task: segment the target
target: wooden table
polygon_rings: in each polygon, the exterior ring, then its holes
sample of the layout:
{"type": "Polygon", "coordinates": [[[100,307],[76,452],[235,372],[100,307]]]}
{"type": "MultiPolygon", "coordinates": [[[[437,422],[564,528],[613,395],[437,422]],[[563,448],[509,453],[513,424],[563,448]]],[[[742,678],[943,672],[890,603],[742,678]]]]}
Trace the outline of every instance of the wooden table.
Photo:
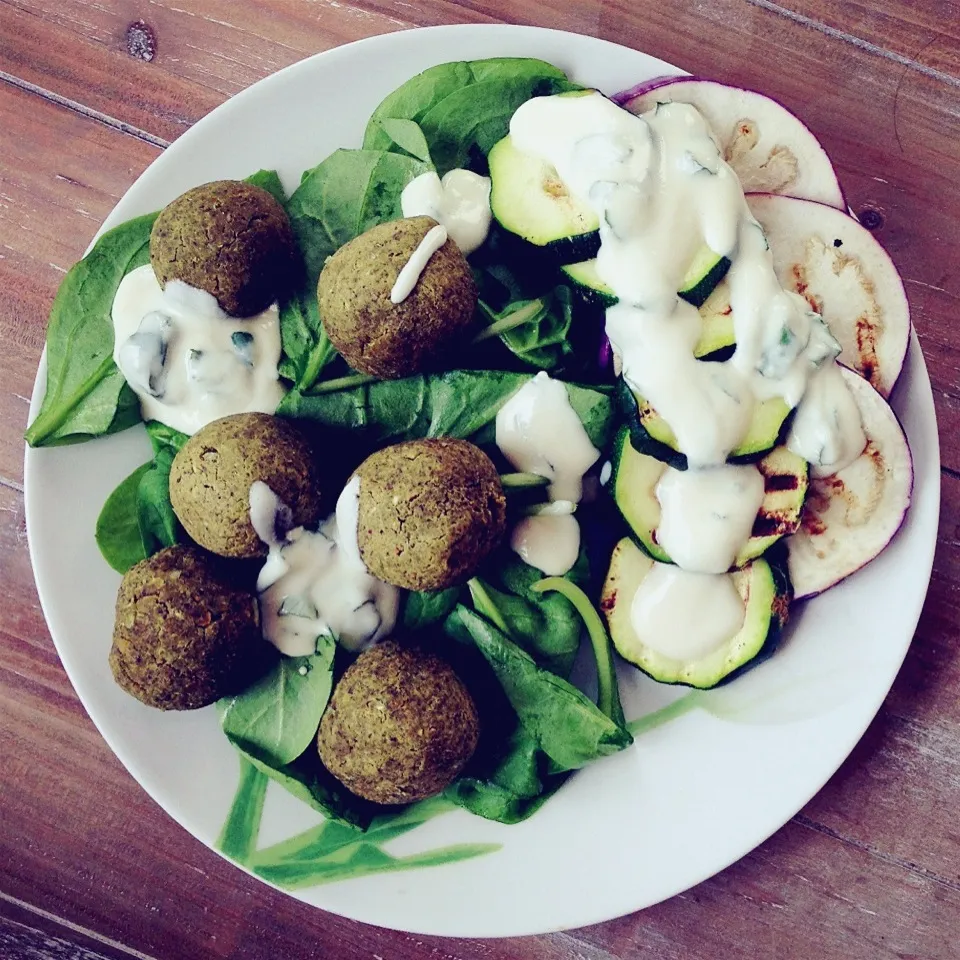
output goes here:
{"type": "Polygon", "coordinates": [[[622,0],[464,0],[343,0],[215,0],[177,5],[167,0],[0,0],[0,571],[4,600],[0,624],[0,952],[3,958],[233,957],[516,958],[539,960],[628,958],[960,958],[960,442],[960,212],[960,2],[956,0],[783,0],[660,0],[651,4],[622,0]],[[251,880],[197,842],[158,809],[108,750],[85,714],[57,660],[35,593],[24,529],[21,438],[50,302],[65,270],[78,258],[113,204],[166,145],[223,100],[274,70],[321,50],[374,34],[431,24],[498,21],[559,27],[628,44],[707,76],[763,89],[799,112],[823,140],[838,168],[851,205],[874,228],[902,271],[934,387],[943,448],[941,529],[930,593],[905,665],[879,715],[842,769],[807,807],[764,845],[718,876],[660,906],[588,930],[508,941],[439,940],[391,933],[314,911],[251,880]]]}

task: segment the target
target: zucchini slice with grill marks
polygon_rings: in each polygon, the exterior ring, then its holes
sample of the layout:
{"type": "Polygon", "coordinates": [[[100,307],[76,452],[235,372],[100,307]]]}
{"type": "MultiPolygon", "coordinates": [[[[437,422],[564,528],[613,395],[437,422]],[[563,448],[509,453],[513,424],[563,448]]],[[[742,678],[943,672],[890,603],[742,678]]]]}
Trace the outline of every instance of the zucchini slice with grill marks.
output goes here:
{"type": "MultiPolygon", "coordinates": [[[[616,394],[618,404],[629,428],[631,441],[635,449],[680,470],[688,469],[687,456],[679,451],[676,437],[671,427],[645,399],[634,394],[621,376],[617,381],[616,394]]],[[[727,459],[728,463],[749,463],[757,461],[779,444],[786,435],[794,412],[780,397],[774,397],[757,404],[750,426],[743,440],[727,459]]]]}
{"type": "Polygon", "coordinates": [[[624,538],[615,547],[601,595],[600,606],[607,620],[611,638],[619,654],[657,681],[706,689],[727,681],[769,657],[776,649],[783,628],[788,620],[792,589],[787,571],[785,548],[779,543],[765,555],[729,575],[744,604],[745,614],[741,629],[710,651],[692,659],[669,653],[670,638],[645,638],[638,635],[633,623],[631,608],[638,589],[657,563],[629,538],[624,538]]]}
{"type": "Polygon", "coordinates": [[[493,146],[488,155],[489,174],[491,179],[490,203],[493,216],[505,230],[554,255],[560,263],[576,262],[595,256],[600,244],[598,216],[589,206],[572,195],[551,164],[517,149],[508,135],[493,146]]]}
{"type": "MultiPolygon", "coordinates": [[[[728,271],[731,261],[726,257],[717,254],[705,246],[698,251],[685,276],[677,295],[698,308],[704,305],[728,271]]],[[[613,290],[598,275],[595,259],[563,265],[562,271],[581,297],[589,302],[611,307],[618,299],[613,290]]]]}
{"type": "MultiPolygon", "coordinates": [[[[802,509],[808,486],[809,466],[801,457],[780,445],[756,463],[764,481],[764,495],[750,538],[737,555],[734,567],[739,568],[763,554],[780,538],[795,533],[800,527],[802,509]]],[[[628,428],[622,427],[616,436],[613,449],[611,478],[608,486],[617,507],[636,539],[652,558],[662,563],[672,563],[671,558],[658,542],[657,535],[661,514],[661,507],[656,495],[657,484],[667,467],[665,463],[636,451],[630,441],[628,428]]]]}

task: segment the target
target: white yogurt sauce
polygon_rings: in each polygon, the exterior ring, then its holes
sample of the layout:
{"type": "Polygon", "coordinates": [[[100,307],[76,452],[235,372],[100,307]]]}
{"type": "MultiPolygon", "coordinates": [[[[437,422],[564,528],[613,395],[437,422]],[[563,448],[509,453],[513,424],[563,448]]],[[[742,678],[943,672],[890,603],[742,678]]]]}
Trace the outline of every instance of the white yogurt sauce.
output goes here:
{"type": "Polygon", "coordinates": [[[230,414],[255,411],[273,413],[285,392],[278,373],[281,350],[278,309],[275,304],[254,318],[236,319],[223,312],[212,295],[174,279],[161,288],[149,263],[130,272],[121,281],[111,309],[115,337],[114,360],[139,399],[143,418],[157,420],[190,435],[211,421],[230,414]]]}
{"type": "Polygon", "coordinates": [[[729,574],[713,575],[690,572],[675,566],[655,562],[637,590],[630,607],[631,625],[642,642],[664,656],[679,660],[692,661],[708,656],[736,634],[742,627],[745,619],[745,605],[729,574]]]}
{"type": "Polygon", "coordinates": [[[430,259],[444,244],[447,240],[447,230],[442,224],[433,227],[428,231],[401,270],[391,290],[390,299],[393,304],[398,304],[404,301],[414,289],[423,271],[426,267],[430,259]]]}
{"type": "Polygon", "coordinates": [[[547,495],[552,500],[567,500],[578,504],[582,495],[582,476],[600,457],[600,452],[593,446],[580,419],[570,404],[565,384],[542,371],[522,386],[500,409],[496,418],[496,444],[506,458],[518,471],[534,473],[551,480],[547,495]]]}
{"type": "Polygon", "coordinates": [[[573,566],[579,553],[580,539],[579,523],[572,514],[583,495],[583,476],[598,459],[601,453],[593,446],[579,417],[571,406],[565,385],[542,370],[518,390],[501,408],[496,419],[496,444],[509,462],[519,471],[537,474],[551,480],[546,493],[552,504],[536,516],[524,518],[516,526],[511,535],[511,547],[526,562],[548,575],[563,575],[573,566]]]}
{"type": "Polygon", "coordinates": [[[342,646],[351,650],[361,649],[390,634],[396,622],[399,608],[400,591],[370,575],[360,558],[356,540],[360,478],[356,477],[342,490],[334,513],[314,532],[301,527],[282,532],[284,507],[266,484],[257,482],[250,488],[251,522],[270,550],[257,582],[263,636],[287,656],[304,656],[314,652],[318,636],[331,632],[342,646]]]}
{"type": "Polygon", "coordinates": [[[401,208],[404,217],[429,216],[445,227],[449,235],[466,256],[483,244],[489,231],[492,215],[489,201],[491,185],[490,179],[464,169],[454,169],[445,174],[442,180],[435,171],[422,174],[407,184],[401,195],[401,208]]]}
{"type": "Polygon", "coordinates": [[[857,403],[845,383],[839,365],[833,363],[824,366],[810,381],[804,403],[801,403],[791,427],[787,442],[788,448],[812,464],[811,473],[816,477],[828,476],[838,472],[855,461],[863,451],[867,443],[857,403]]]}
{"type": "Polygon", "coordinates": [[[540,570],[547,576],[562,576],[572,568],[579,556],[581,535],[579,523],[571,512],[557,513],[544,512],[520,520],[511,531],[510,546],[524,562],[540,570]]]}
{"type": "Polygon", "coordinates": [[[661,507],[661,517],[657,529],[657,541],[675,563],[692,572],[720,574],[730,569],[742,546],[749,538],[764,495],[764,478],[754,465],[741,466],[725,464],[707,469],[680,471],[667,467],[658,482],[655,493],[661,507]]]}
{"type": "Polygon", "coordinates": [[[625,380],[656,408],[673,430],[691,466],[721,464],[747,433],[756,400],[776,396],[808,408],[807,419],[818,421],[822,430],[840,432],[817,390],[804,397],[808,380],[821,365],[832,362],[832,337],[800,297],[785,292],[777,281],[764,235],[747,208],[739,180],[724,160],[704,117],[688,103],[663,104],[638,118],[596,93],[580,96],[535,97],[521,106],[511,119],[510,134],[518,148],[551,163],[572,193],[595,210],[600,220],[601,247],[597,259],[597,271],[622,302],[608,310],[607,332],[622,361],[625,380]],[[677,292],[693,259],[704,246],[731,259],[730,288],[737,340],[736,354],[725,363],[702,363],[691,357],[700,323],[695,310],[678,299],[677,292]]]}

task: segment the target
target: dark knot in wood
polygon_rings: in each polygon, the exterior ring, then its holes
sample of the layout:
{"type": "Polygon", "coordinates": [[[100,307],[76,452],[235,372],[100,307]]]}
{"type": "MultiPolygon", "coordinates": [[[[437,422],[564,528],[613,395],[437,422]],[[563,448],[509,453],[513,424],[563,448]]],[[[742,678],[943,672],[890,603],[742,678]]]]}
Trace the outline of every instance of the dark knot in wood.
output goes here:
{"type": "Polygon", "coordinates": [[[861,223],[867,230],[874,231],[883,226],[885,218],[883,214],[878,210],[870,207],[866,207],[859,212],[858,218],[861,223]]]}
{"type": "Polygon", "coordinates": [[[137,20],[128,25],[126,32],[126,47],[129,55],[147,62],[152,61],[156,53],[156,36],[152,27],[142,20],[137,20]]]}

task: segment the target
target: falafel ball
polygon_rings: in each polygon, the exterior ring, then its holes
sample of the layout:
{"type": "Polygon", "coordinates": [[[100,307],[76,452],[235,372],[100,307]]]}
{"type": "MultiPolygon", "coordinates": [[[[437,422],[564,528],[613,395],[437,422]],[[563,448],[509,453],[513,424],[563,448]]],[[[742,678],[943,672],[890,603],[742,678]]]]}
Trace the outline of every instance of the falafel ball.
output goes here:
{"type": "Polygon", "coordinates": [[[297,249],[290,221],[282,205],[266,190],[242,181],[224,180],[204,184],[182,194],[163,209],[154,223],[150,237],[150,259],[158,281],[164,287],[169,280],[177,279],[214,296],[223,310],[232,316],[247,317],[261,312],[281,296],[294,281],[297,249]]]}
{"type": "Polygon", "coordinates": [[[305,438],[288,419],[256,412],[231,415],[208,423],[187,441],[173,460],[169,480],[170,500],[175,513],[190,537],[204,548],[222,556],[241,558],[264,556],[268,549],[250,522],[250,488],[255,481],[263,481],[291,512],[290,526],[314,526],[321,517],[320,483],[315,459],[305,438]]]}
{"type": "Polygon", "coordinates": [[[124,576],[117,596],[115,625],[109,663],[117,684],[143,703],[164,710],[188,710],[203,707],[246,688],[264,672],[270,661],[269,647],[261,636],[256,598],[252,592],[241,588],[222,561],[192,546],[178,545],[164,549],[134,566],[124,576]]]}
{"type": "Polygon", "coordinates": [[[475,750],[480,733],[476,706],[463,683],[447,662],[434,654],[387,640],[362,653],[339,680],[321,721],[317,740],[320,757],[326,768],[354,794],[380,804],[407,803],[438,794],[457,777],[475,750]]]}
{"type": "Polygon", "coordinates": [[[358,540],[361,556],[369,571],[381,580],[410,590],[423,591],[442,589],[466,581],[502,540],[506,524],[506,500],[495,465],[483,451],[467,441],[450,438],[429,438],[405,442],[379,450],[367,458],[356,471],[360,478],[358,540]]]}
{"type": "Polygon", "coordinates": [[[333,344],[353,369],[385,379],[400,378],[440,366],[443,355],[460,339],[472,322],[478,296],[471,269],[460,249],[450,238],[431,256],[409,295],[399,303],[391,303],[391,291],[399,274],[428,232],[438,224],[430,217],[420,216],[379,224],[343,246],[325,262],[318,284],[319,308],[325,330],[333,344]]]}

